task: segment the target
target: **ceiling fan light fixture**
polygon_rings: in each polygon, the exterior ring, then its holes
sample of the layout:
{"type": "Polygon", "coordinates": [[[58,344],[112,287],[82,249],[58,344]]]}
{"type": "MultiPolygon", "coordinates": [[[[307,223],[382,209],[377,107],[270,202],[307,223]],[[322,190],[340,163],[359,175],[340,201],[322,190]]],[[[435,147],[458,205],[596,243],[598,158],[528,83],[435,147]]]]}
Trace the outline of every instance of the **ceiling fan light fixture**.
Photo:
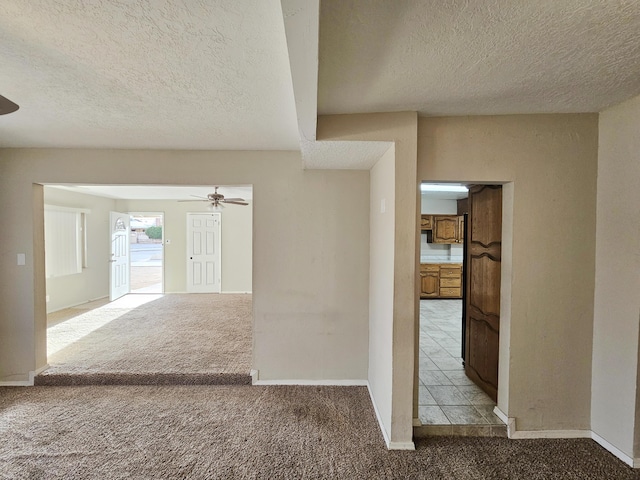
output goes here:
{"type": "Polygon", "coordinates": [[[5,97],[1,95],[0,96],[0,115],[8,114],[16,111],[19,109],[19,105],[18,105],[5,97]]]}

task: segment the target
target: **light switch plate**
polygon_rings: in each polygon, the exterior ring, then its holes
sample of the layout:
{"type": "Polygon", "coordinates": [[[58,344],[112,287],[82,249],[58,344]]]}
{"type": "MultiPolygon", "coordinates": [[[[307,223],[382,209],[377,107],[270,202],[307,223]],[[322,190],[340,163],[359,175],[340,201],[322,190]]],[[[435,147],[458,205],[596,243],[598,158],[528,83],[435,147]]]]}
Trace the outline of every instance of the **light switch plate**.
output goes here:
{"type": "Polygon", "coordinates": [[[23,253],[18,253],[17,256],[17,265],[20,266],[24,266],[26,263],[26,255],[23,253]]]}

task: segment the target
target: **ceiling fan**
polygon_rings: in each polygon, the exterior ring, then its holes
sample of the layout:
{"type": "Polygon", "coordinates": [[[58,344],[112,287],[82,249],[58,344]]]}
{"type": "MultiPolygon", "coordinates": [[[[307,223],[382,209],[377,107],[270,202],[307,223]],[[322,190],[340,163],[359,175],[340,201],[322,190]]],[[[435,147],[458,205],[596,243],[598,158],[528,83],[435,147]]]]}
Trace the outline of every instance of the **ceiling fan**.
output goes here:
{"type": "Polygon", "coordinates": [[[224,195],[218,193],[218,186],[215,187],[215,192],[211,193],[204,197],[193,195],[192,196],[197,198],[197,200],[179,200],[179,202],[187,202],[204,201],[209,202],[212,208],[224,207],[224,204],[249,205],[243,198],[225,198],[224,195]]]}
{"type": "Polygon", "coordinates": [[[8,114],[14,112],[19,109],[19,106],[15,103],[5,97],[4,98],[1,94],[0,97],[0,115],[8,114]]]}

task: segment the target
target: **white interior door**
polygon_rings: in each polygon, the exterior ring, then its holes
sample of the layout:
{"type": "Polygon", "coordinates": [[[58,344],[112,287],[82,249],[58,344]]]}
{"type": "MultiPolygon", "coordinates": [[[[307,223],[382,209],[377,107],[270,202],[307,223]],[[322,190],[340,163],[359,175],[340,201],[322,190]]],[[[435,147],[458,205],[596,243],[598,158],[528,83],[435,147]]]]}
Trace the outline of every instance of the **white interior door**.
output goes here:
{"type": "Polygon", "coordinates": [[[187,291],[191,293],[220,293],[221,289],[220,218],[220,213],[200,213],[196,214],[187,214],[187,291]]]}
{"type": "Polygon", "coordinates": [[[111,247],[110,270],[110,300],[112,301],[130,292],[129,255],[130,247],[129,242],[130,226],[130,217],[128,213],[110,212],[111,247]]]}

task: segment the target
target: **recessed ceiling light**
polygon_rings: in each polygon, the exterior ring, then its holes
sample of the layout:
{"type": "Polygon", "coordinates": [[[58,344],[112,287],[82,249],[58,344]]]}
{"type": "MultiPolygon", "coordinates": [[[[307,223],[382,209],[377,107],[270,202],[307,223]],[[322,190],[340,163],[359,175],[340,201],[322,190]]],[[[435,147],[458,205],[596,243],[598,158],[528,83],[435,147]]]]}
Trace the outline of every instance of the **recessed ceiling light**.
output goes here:
{"type": "Polygon", "coordinates": [[[421,186],[421,192],[456,192],[464,193],[468,192],[468,188],[466,186],[457,184],[426,184],[422,183],[421,186]]]}

